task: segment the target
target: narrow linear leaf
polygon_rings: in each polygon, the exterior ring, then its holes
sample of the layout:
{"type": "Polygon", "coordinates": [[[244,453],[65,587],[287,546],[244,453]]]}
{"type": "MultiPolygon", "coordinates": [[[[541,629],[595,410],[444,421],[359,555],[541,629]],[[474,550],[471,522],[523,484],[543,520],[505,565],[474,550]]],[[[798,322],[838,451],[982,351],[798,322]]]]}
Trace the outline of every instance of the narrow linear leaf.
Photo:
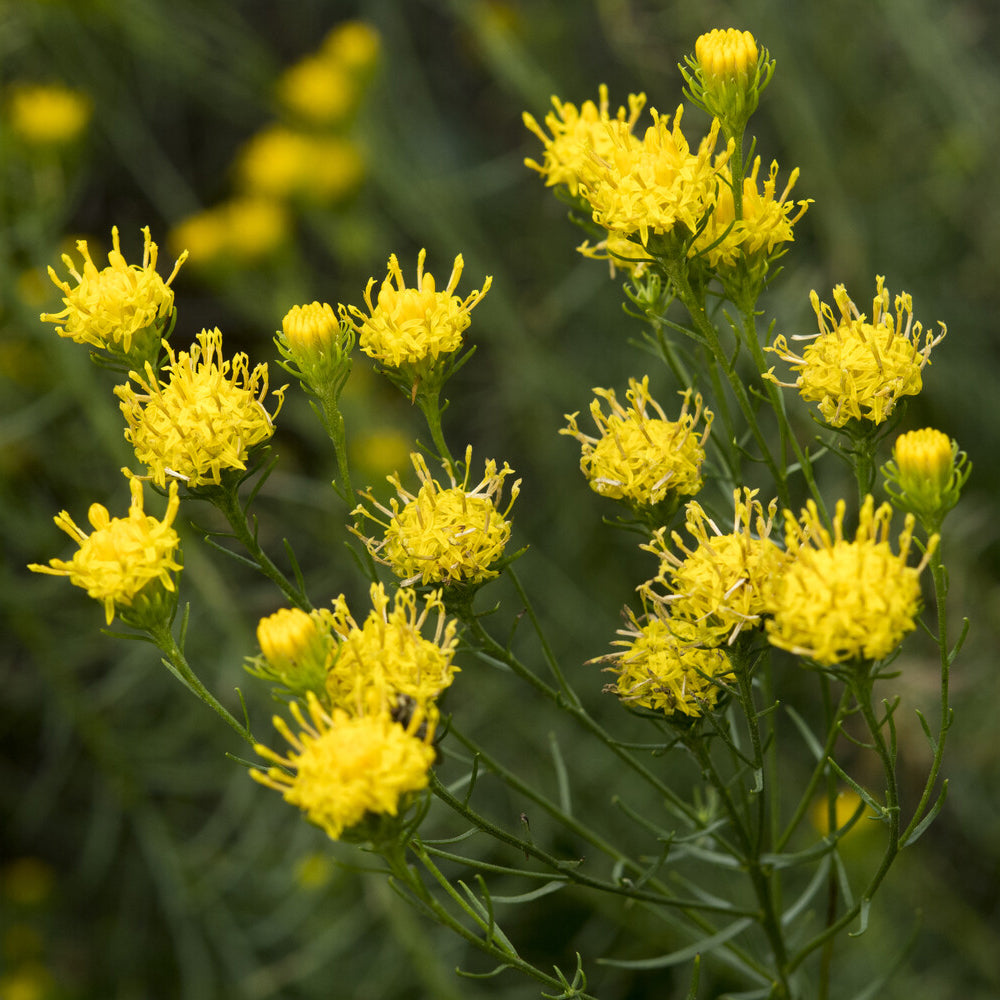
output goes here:
{"type": "Polygon", "coordinates": [[[739,934],[754,922],[752,918],[747,917],[735,921],[727,927],[713,935],[703,938],[691,945],[668,954],[649,959],[633,960],[598,959],[599,964],[620,968],[643,970],[664,968],[687,961],[703,953],[710,952],[739,934]]]}
{"type": "Polygon", "coordinates": [[[908,847],[917,841],[932,824],[944,805],[948,792],[948,779],[944,779],[940,793],[934,804],[929,811],[902,844],[903,847],[908,847]]]}
{"type": "Polygon", "coordinates": [[[808,724],[795,709],[790,706],[785,706],[785,710],[795,725],[811,753],[817,761],[822,760],[824,753],[823,748],[816,738],[808,724]]]}
{"type": "Polygon", "coordinates": [[[513,896],[492,896],[493,904],[508,904],[515,905],[525,903],[551,894],[563,888],[568,884],[566,880],[551,880],[546,884],[528,892],[513,896]]]}
{"type": "Polygon", "coordinates": [[[549,732],[549,743],[557,780],[560,808],[568,816],[572,816],[572,809],[570,787],[568,775],[555,732],[549,732]]]}

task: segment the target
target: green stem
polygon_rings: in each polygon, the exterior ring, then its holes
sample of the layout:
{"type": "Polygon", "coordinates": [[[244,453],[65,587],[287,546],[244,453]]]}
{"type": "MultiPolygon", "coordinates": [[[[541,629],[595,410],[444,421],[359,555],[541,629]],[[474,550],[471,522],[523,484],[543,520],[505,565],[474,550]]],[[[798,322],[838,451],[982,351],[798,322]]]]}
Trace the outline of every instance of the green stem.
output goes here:
{"type": "Polygon", "coordinates": [[[334,484],[337,491],[350,507],[354,502],[355,494],[351,480],[347,452],[345,423],[339,407],[339,387],[335,385],[328,385],[319,393],[324,427],[334,447],[338,468],[338,482],[334,484]]]}
{"type": "Polygon", "coordinates": [[[193,671],[175,640],[168,624],[147,626],[147,631],[155,644],[166,657],[164,663],[178,680],[209,707],[243,739],[253,746],[257,743],[248,727],[238,721],[208,690],[193,671]]]}
{"type": "Polygon", "coordinates": [[[449,449],[444,437],[442,429],[440,399],[440,384],[432,388],[423,386],[418,392],[417,401],[426,419],[433,443],[442,461],[447,465],[450,475],[457,479],[461,479],[458,466],[449,449]]]}
{"type": "Polygon", "coordinates": [[[261,548],[254,534],[250,529],[246,512],[240,503],[237,492],[237,487],[224,486],[211,496],[211,500],[224,516],[232,529],[233,537],[242,544],[249,553],[253,561],[264,575],[278,586],[292,604],[304,611],[312,611],[312,606],[307,596],[283,574],[261,548]]]}

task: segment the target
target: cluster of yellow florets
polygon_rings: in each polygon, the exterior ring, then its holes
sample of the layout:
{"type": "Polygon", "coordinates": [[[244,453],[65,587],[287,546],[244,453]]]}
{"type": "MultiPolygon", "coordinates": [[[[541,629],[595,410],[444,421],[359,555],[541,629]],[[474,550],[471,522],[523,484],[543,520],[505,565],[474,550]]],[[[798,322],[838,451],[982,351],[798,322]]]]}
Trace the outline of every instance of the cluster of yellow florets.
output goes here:
{"type": "MultiPolygon", "coordinates": [[[[784,336],[779,335],[768,349],[790,363],[799,376],[790,386],[798,389],[803,399],[817,403],[822,416],[831,426],[840,427],[852,419],[883,423],[891,414],[900,398],[918,394],[922,387],[921,371],[929,361],[931,351],[946,334],[945,325],[936,337],[930,330],[925,335],[920,323],[913,320],[911,295],[904,293],[895,296],[895,315],[890,309],[890,293],[884,286],[884,278],[878,275],[871,319],[860,313],[842,285],[835,286],[833,293],[839,315],[813,291],[810,298],[819,323],[819,333],[799,356],[791,351],[784,336]]],[[[765,376],[778,383],[772,369],[765,376]]]]}
{"type": "Polygon", "coordinates": [[[176,486],[171,487],[166,511],[162,520],[144,513],[142,483],[133,478],[130,482],[132,500],[127,517],[112,519],[104,505],[91,505],[88,516],[93,531],[89,534],[78,527],[65,510],[55,518],[55,523],[80,545],[79,549],[70,560],[52,559],[48,565],[32,564],[29,568],[36,572],[66,576],[104,606],[107,623],[111,624],[116,610],[131,608],[139,595],[156,585],[171,593],[175,590],[174,575],[182,568],[177,559],[179,539],[172,525],[178,509],[176,486]]]}
{"type": "Polygon", "coordinates": [[[695,718],[714,707],[727,682],[733,680],[728,658],[723,650],[705,646],[701,635],[691,623],[655,611],[641,623],[631,616],[626,627],[617,632],[622,638],[612,643],[622,649],[598,660],[611,664],[607,669],[616,674],[616,682],[604,689],[617,695],[625,705],[695,718]]]}
{"type": "Polygon", "coordinates": [[[462,334],[471,322],[470,312],[490,288],[492,277],[486,277],[482,289],[471,292],[464,300],[454,293],[464,269],[462,254],[457,255],[447,286],[439,292],[433,274],[424,270],[426,251],[422,249],[418,256],[416,285],[408,288],[395,255],[390,255],[387,276],[380,285],[376,300],[372,301],[372,290],[376,283],[374,278],[370,279],[364,293],[368,316],[355,306],[341,306],[341,318],[356,331],[363,352],[381,364],[394,369],[432,364],[440,357],[454,353],[462,346],[462,334]]]}
{"type": "Polygon", "coordinates": [[[608,126],[613,121],[621,124],[627,134],[631,133],[646,102],[645,94],[629,94],[627,109],[620,106],[614,118],[610,117],[608,87],[602,83],[599,88],[599,104],[587,100],[578,109],[574,104],[561,101],[556,95],[551,98],[554,109],[545,115],[545,124],[551,135],[547,135],[530,113],[524,111],[523,122],[543,143],[544,155],[541,164],[531,158],[525,158],[525,165],[541,174],[547,186],[563,185],[574,195],[578,194],[581,175],[594,159],[605,160],[614,152],[615,141],[608,126]]]}
{"type": "Polygon", "coordinates": [[[703,410],[700,396],[694,396],[694,413],[688,411],[693,397],[690,389],[683,394],[684,401],[679,418],[672,422],[649,392],[647,375],[642,380],[630,379],[626,395],[629,405],[627,409],[619,403],[613,389],[594,388],[595,397],[589,410],[601,436],[596,438],[583,434],[577,426],[576,413],[565,415],[570,425],[559,432],[577,438],[582,446],[581,469],[595,492],[607,497],[624,501],[634,508],[652,508],[668,497],[693,495],[701,489],[701,467],[705,457],[704,447],[713,419],[711,411],[703,410]],[[703,414],[704,423],[699,433],[694,428],[703,414]],[[601,400],[608,404],[610,413],[604,414],[601,400]],[[648,408],[652,408],[656,416],[649,415],[648,408]]]}
{"type": "Polygon", "coordinates": [[[273,418],[282,403],[284,388],[275,391],[279,402],[273,414],[263,406],[268,389],[267,364],[258,364],[251,373],[246,355],[239,353],[231,361],[223,359],[220,330],[202,331],[189,351],[176,354],[168,347],[169,362],[163,370],[165,381],[147,364],[144,377],[133,371],[131,375],[141,393],[128,384],[116,388],[128,426],[126,437],[134,447],[137,459],[147,467],[149,477],[162,488],[169,479],[182,480],[189,488],[220,483],[224,471],[245,470],[249,451],[273,435],[273,418]]]}
{"type": "Polygon", "coordinates": [[[405,586],[420,581],[425,584],[478,584],[497,575],[496,565],[502,557],[511,533],[509,513],[520,491],[520,479],[513,482],[505,509],[500,503],[504,480],[515,473],[506,463],[498,472],[496,460],[487,460],[482,480],[470,489],[472,449],[468,446],[464,460],[465,473],[462,482],[457,482],[449,465],[444,465],[452,485],[444,487],[433,478],[422,455],[416,452],[409,455],[421,485],[416,495],[406,491],[396,473],[387,479],[396,489],[399,499],[391,498],[389,509],[377,502],[370,492],[364,496],[388,519],[384,521],[362,504],[353,513],[366,516],[385,528],[383,540],[363,539],[374,558],[388,565],[405,586]]]}
{"type": "Polygon", "coordinates": [[[920,604],[919,575],[937,544],[937,535],[929,539],[923,559],[915,568],[907,564],[914,529],[914,515],[907,515],[899,541],[899,553],[893,553],[888,537],[892,510],[887,502],[876,510],[870,495],[861,507],[859,525],[853,542],[842,535],[846,504],[837,503],[832,535],[823,525],[814,502],[810,501],[798,520],[790,511],[785,511],[788,565],[775,582],[767,603],[772,616],[766,625],[770,643],[826,666],[853,660],[878,660],[892,653],[915,624],[920,604]]]}
{"type": "Polygon", "coordinates": [[[77,241],[77,249],[83,259],[82,273],[78,271],[70,255],[63,255],[63,261],[76,285],[60,279],[53,268],[47,269],[52,281],[64,292],[64,308],[60,313],[42,313],[41,320],[58,324],[56,332],[61,336],[102,349],[114,349],[129,355],[136,340],[143,341],[136,348],[141,352],[158,347],[163,331],[173,312],[174,294],[170,285],[188,253],[180,254],[169,277],[164,281],[156,271],[158,249],[147,227],[143,228],[144,248],[142,265],[129,265],[121,253],[118,230],[115,226],[112,230],[113,249],[108,253],[108,266],[100,270],[94,262],[86,240],[77,241]]]}
{"type": "Polygon", "coordinates": [[[249,772],[255,780],[282,793],[286,801],[300,808],[308,818],[335,840],[371,815],[397,816],[407,796],[426,787],[436,751],[426,734],[420,738],[411,727],[404,728],[385,714],[353,715],[336,708],[330,713],[324,710],[314,694],[307,696],[308,720],[296,701],[290,707],[301,732],[296,736],[282,717],[274,717],[274,725],[292,748],[284,757],[264,745],[256,745],[257,753],[275,765],[265,770],[253,769],[249,772]]]}

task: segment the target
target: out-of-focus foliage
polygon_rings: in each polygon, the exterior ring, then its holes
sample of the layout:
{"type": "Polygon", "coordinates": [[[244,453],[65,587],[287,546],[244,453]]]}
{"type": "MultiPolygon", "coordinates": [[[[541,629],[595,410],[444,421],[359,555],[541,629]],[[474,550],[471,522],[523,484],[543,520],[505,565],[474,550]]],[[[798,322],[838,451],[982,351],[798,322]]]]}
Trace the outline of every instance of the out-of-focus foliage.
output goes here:
{"type": "MultiPolygon", "coordinates": [[[[994,745],[1000,566],[997,402],[1000,229],[1000,67],[993,52],[1000,12],[992,1],[842,0],[796,7],[724,0],[437,0],[269,3],[264,0],[10,0],[0,3],[0,328],[0,684],[0,994],[46,997],[525,997],[522,980],[456,980],[453,966],[484,972],[478,958],[419,919],[382,884],[350,872],[361,856],[329,842],[223,756],[242,749],[159,668],[149,646],[108,642],[98,606],[24,569],[59,544],[49,515],[121,497],[114,471],[129,459],[109,376],[37,318],[59,304],[43,268],[82,235],[96,248],[115,224],[132,260],[145,224],[165,249],[204,213],[219,212],[227,244],[177,276],[178,345],[215,325],[254,362],[275,357],[271,338],[291,304],[314,300],[357,302],[369,275],[381,278],[388,253],[448,262],[461,250],[469,275],[495,278],[476,315],[477,360],[459,373],[448,394],[478,454],[503,455],[524,479],[513,528],[549,631],[599,714],[601,675],[582,661],[603,652],[642,565],[633,545],[599,531],[600,500],[580,485],[577,448],[556,432],[598,385],[622,385],[638,371],[626,342],[637,334],[603,265],[575,253],[577,234],[522,160],[536,152],[520,113],[544,114],[551,93],[580,102],[607,82],[614,102],[639,89],[666,110],[680,99],[679,62],[699,33],[717,25],[747,28],[767,46],[779,67],[755,121],[762,156],[802,167],[795,195],[813,199],[769,306],[787,335],[813,330],[809,289],[868,289],[876,272],[912,292],[920,316],[947,318],[949,333],[908,413],[906,427],[939,426],[959,441],[977,465],[949,537],[953,598],[976,622],[952,695],[960,721],[949,748],[950,797],[942,817],[902,864],[862,941],[853,978],[860,987],[915,935],[916,946],[881,996],[990,998],[1000,994],[995,928],[999,916],[1000,772],[994,745]],[[351,113],[303,123],[289,99],[286,70],[319,52],[329,31],[351,19],[371,25],[380,44],[351,113]],[[14,126],[13,98],[26,83],[58,84],[78,94],[90,118],[40,143],[14,126]],[[326,146],[327,186],[318,190],[289,175],[268,187],[253,172],[278,171],[277,129],[297,130],[326,146]],[[271,140],[272,167],[263,167],[262,135],[271,140]]],[[[336,470],[304,399],[290,397],[279,421],[279,465],[259,500],[261,541],[274,552],[288,536],[317,586],[333,597],[352,579],[334,494],[321,486],[336,470]]],[[[246,688],[252,718],[265,720],[272,709],[239,666],[253,643],[253,623],[276,607],[268,585],[196,545],[197,527],[185,526],[185,599],[195,606],[187,652],[214,691],[246,688]]],[[[548,712],[519,700],[481,665],[469,665],[453,697],[485,746],[518,735],[527,769],[550,786],[548,712]]],[[[358,361],[343,403],[357,456],[376,490],[405,460],[415,416],[358,361]]],[[[572,953],[611,947],[569,893],[539,901],[518,937],[532,957],[572,966],[572,953]]],[[[609,975],[598,991],[610,998],[684,995],[683,976],[663,971],[609,975]]],[[[580,811],[609,809],[607,789],[635,795],[619,774],[592,770],[580,811]]],[[[526,806],[498,788],[494,815],[513,827],[526,806]]],[[[934,665],[907,660],[908,682],[917,692],[935,677],[934,665]]],[[[615,933],[620,953],[639,915],[624,913],[615,933]]],[[[899,740],[923,745],[915,718],[899,740]]]]}

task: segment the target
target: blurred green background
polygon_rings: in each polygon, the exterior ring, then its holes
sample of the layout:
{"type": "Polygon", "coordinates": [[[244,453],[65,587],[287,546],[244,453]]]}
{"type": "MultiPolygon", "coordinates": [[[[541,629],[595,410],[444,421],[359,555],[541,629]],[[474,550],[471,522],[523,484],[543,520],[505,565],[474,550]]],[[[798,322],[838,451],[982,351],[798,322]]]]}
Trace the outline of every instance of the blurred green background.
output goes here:
{"type": "MultiPolygon", "coordinates": [[[[841,997],[859,989],[912,939],[914,945],[881,997],[979,1000],[1000,996],[1000,769],[996,729],[1000,554],[997,529],[1000,270],[1000,52],[1000,8],[991,0],[835,0],[795,4],[664,0],[294,0],[9,0],[0,3],[0,81],[6,117],[0,137],[0,629],[0,984],[3,1000],[61,998],[534,997],[535,987],[511,974],[484,981],[455,978],[454,966],[485,972],[481,958],[414,915],[381,880],[352,872],[365,856],[328,840],[222,756],[241,749],[158,665],[150,647],[102,637],[100,607],[62,581],[29,575],[24,564],[66,552],[51,517],[64,507],[80,522],[95,500],[121,513],[126,495],[116,469],[130,462],[108,376],[37,317],[59,301],[43,270],[83,235],[99,258],[116,224],[129,262],[141,254],[140,226],[150,225],[167,273],[182,234],[201,242],[176,281],[179,346],[213,325],[255,362],[275,357],[270,339],[290,305],[315,299],[360,304],[363,285],[396,251],[409,278],[420,246],[440,279],[464,253],[463,295],[491,273],[495,286],[473,316],[477,354],[452,386],[445,434],[511,464],[525,480],[515,511],[515,541],[532,546],[520,569],[557,648],[592,710],[622,735],[629,724],[585,660],[605,652],[635,583],[648,574],[633,541],[600,525],[609,510],[582,485],[575,445],[556,434],[565,412],[586,408],[591,385],[620,386],[647,364],[629,342],[638,332],[605,268],[574,253],[580,234],[522,159],[537,152],[520,112],[544,116],[552,93],[579,104],[607,82],[614,105],[640,89],[665,113],[681,102],[678,61],[711,26],[749,28],[779,65],[753,125],[763,157],[803,171],[795,196],[815,199],[765,306],[788,334],[814,328],[807,292],[844,282],[863,309],[879,272],[892,290],[909,289],[922,322],[949,325],[904,427],[939,426],[968,450],[976,469],[946,537],[955,612],[975,624],[954,678],[955,725],[945,764],[952,791],[937,824],[894,870],[865,936],[838,951],[841,997]],[[317,52],[331,28],[358,19],[375,29],[378,61],[359,70],[349,109],[307,129],[338,141],[345,166],[317,187],[316,172],[286,178],[283,206],[269,215],[235,214],[269,182],[253,175],[251,144],[278,124],[299,127],[288,105],[286,69],[317,52]],[[17,134],[10,111],[21,83],[58,83],[87,95],[92,116],[74,142],[47,142],[17,134]]],[[[317,602],[358,588],[331,479],[334,461],[300,394],[292,393],[279,421],[279,466],[257,504],[265,548],[294,544],[317,602]]],[[[448,703],[466,732],[553,790],[548,734],[555,729],[571,761],[576,809],[609,823],[608,789],[638,797],[605,758],[589,759],[573,732],[504,676],[467,662],[448,703]]],[[[272,709],[241,668],[257,619],[279,605],[271,588],[205,549],[187,529],[182,597],[193,605],[189,656],[208,684],[233,706],[233,687],[245,689],[260,734],[272,709]]],[[[572,968],[574,951],[636,958],[684,944],[667,926],[653,934],[638,915],[566,891],[500,918],[529,958],[572,968]]],[[[402,461],[418,425],[406,402],[375,381],[360,362],[345,405],[358,461],[373,484],[402,461]]],[[[592,990],[604,999],[684,996],[687,970],[636,973],[590,966],[592,990]]],[[[914,641],[900,666],[908,705],[934,695],[934,649],[914,641]]],[[[927,750],[911,710],[901,733],[904,783],[918,781],[927,750]]],[[[497,820],[515,827],[523,804],[497,786],[491,800],[497,820]]],[[[704,997],[735,986],[716,968],[705,973],[704,997]]],[[[548,837],[543,818],[531,816],[536,839],[548,837]]],[[[705,124],[689,109],[688,136],[705,124]]]]}

